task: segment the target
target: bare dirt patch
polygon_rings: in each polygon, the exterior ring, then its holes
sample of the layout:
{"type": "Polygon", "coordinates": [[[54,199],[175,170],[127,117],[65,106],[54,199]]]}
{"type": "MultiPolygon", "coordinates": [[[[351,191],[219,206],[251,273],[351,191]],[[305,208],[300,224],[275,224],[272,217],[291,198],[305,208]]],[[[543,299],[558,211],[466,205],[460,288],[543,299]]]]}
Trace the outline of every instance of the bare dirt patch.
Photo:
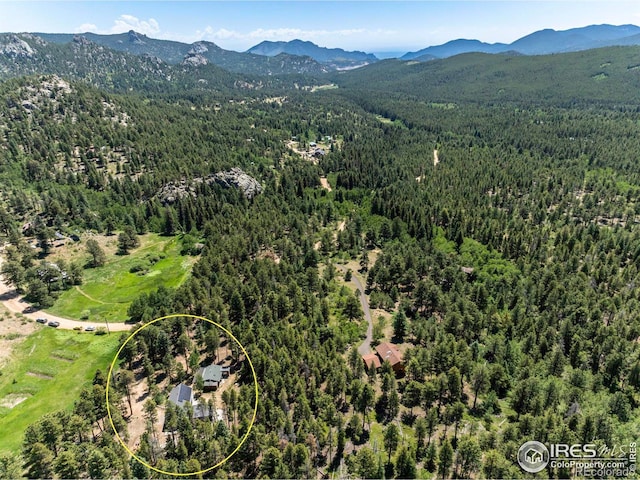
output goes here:
{"type": "MultiPolygon", "coordinates": [[[[127,419],[128,424],[127,428],[129,435],[128,446],[133,449],[139,446],[140,439],[147,428],[146,417],[144,410],[144,405],[147,399],[149,399],[148,392],[148,384],[145,378],[141,376],[130,388],[132,403],[132,413],[127,419]]],[[[154,433],[155,437],[159,443],[160,447],[164,447],[165,443],[165,437],[162,430],[164,424],[165,410],[165,406],[161,405],[156,410],[157,418],[154,424],[154,433]]],[[[168,379],[158,384],[158,386],[161,390],[165,388],[168,383],[168,379]]],[[[128,409],[128,404],[125,397],[126,408],[128,409]]]]}
{"type": "Polygon", "coordinates": [[[322,188],[323,188],[330,192],[332,189],[326,177],[320,177],[320,181],[322,188]]]}
{"type": "Polygon", "coordinates": [[[68,262],[81,260],[85,257],[88,262],[91,258],[86,249],[86,242],[89,238],[95,240],[104,251],[108,258],[116,254],[117,250],[117,235],[99,235],[89,232],[87,232],[82,235],[82,241],[76,242],[68,239],[62,244],[53,248],[48,258],[53,262],[63,260],[68,262]]]}
{"type": "Polygon", "coordinates": [[[280,258],[274,250],[270,248],[269,248],[264,247],[256,256],[256,258],[261,259],[268,259],[273,261],[274,263],[279,264],[281,260],[280,258]]]}
{"type": "Polygon", "coordinates": [[[35,331],[37,327],[35,322],[22,318],[18,315],[8,312],[0,302],[0,365],[1,367],[10,356],[15,346],[22,342],[27,336],[35,331]]]}
{"type": "Polygon", "coordinates": [[[0,407],[9,408],[9,409],[13,408],[24,401],[28,399],[31,395],[23,394],[10,394],[0,399],[0,407]]]}

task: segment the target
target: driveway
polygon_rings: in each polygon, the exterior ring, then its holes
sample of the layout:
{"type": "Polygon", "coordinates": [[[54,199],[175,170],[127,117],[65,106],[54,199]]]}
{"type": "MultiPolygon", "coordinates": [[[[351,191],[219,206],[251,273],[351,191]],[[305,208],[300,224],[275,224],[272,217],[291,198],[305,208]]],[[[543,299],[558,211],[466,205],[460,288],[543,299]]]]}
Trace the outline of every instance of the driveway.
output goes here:
{"type": "MultiPolygon", "coordinates": [[[[351,277],[351,281],[361,293],[359,299],[363,310],[364,316],[368,323],[367,331],[365,339],[358,348],[360,355],[371,353],[371,343],[373,339],[373,322],[370,311],[367,296],[364,292],[365,290],[360,280],[354,272],[351,277]]],[[[337,267],[341,272],[346,273],[348,269],[343,265],[337,265],[337,267]]]]}

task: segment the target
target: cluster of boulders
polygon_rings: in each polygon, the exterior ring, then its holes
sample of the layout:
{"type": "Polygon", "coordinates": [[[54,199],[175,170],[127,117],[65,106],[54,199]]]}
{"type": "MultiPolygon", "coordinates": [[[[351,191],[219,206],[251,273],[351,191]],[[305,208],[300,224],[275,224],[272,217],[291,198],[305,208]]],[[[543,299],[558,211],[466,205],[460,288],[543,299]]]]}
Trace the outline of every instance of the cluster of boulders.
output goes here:
{"type": "Polygon", "coordinates": [[[213,181],[227,188],[232,187],[239,188],[243,193],[246,198],[251,199],[258,194],[262,193],[263,189],[260,183],[254,178],[247,174],[240,168],[235,167],[230,170],[225,172],[218,172],[207,180],[209,181],[213,181]]]}
{"type": "Polygon", "coordinates": [[[238,188],[248,200],[263,192],[263,186],[254,178],[246,173],[240,168],[235,167],[229,170],[210,175],[204,178],[200,177],[194,179],[190,181],[184,179],[174,182],[169,182],[160,189],[156,195],[163,204],[173,204],[180,198],[187,196],[196,196],[196,185],[202,183],[210,184],[215,183],[227,188],[238,188]]]}
{"type": "Polygon", "coordinates": [[[209,63],[207,59],[203,55],[199,54],[193,54],[189,53],[183,60],[182,65],[193,66],[203,66],[209,63]]]}
{"type": "Polygon", "coordinates": [[[192,45],[192,47],[184,58],[182,65],[196,66],[200,66],[207,65],[209,62],[203,54],[207,52],[208,50],[207,46],[204,43],[198,42],[192,45]]]}

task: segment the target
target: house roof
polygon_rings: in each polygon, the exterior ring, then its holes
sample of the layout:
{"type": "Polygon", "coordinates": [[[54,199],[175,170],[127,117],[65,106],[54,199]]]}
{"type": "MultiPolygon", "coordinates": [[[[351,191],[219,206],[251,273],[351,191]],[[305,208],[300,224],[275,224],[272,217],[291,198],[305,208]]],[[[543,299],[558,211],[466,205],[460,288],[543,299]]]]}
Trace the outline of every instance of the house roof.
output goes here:
{"type": "Polygon", "coordinates": [[[207,382],[213,381],[214,382],[220,382],[222,378],[222,367],[219,365],[213,364],[207,366],[203,368],[201,374],[204,381],[207,382]]]}
{"type": "Polygon", "coordinates": [[[376,369],[381,367],[381,363],[379,358],[375,353],[372,353],[368,354],[362,355],[362,358],[367,368],[371,368],[370,367],[372,363],[376,369]]]}
{"type": "Polygon", "coordinates": [[[376,351],[382,361],[388,360],[391,365],[393,366],[397,364],[402,363],[402,354],[397,350],[396,346],[388,342],[384,342],[376,346],[376,351]]]}
{"type": "Polygon", "coordinates": [[[180,407],[184,407],[184,404],[188,402],[193,404],[193,393],[192,388],[186,385],[181,383],[172,389],[169,396],[169,401],[180,407]]]}

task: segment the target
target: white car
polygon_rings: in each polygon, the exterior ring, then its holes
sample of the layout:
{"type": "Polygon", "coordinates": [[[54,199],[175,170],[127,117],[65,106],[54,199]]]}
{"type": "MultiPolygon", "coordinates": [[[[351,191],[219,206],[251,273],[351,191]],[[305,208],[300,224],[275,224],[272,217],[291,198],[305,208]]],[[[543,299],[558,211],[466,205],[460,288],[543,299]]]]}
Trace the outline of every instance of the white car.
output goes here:
{"type": "Polygon", "coordinates": [[[95,326],[92,326],[90,325],[85,327],[85,331],[90,332],[95,331],[95,326]]]}

